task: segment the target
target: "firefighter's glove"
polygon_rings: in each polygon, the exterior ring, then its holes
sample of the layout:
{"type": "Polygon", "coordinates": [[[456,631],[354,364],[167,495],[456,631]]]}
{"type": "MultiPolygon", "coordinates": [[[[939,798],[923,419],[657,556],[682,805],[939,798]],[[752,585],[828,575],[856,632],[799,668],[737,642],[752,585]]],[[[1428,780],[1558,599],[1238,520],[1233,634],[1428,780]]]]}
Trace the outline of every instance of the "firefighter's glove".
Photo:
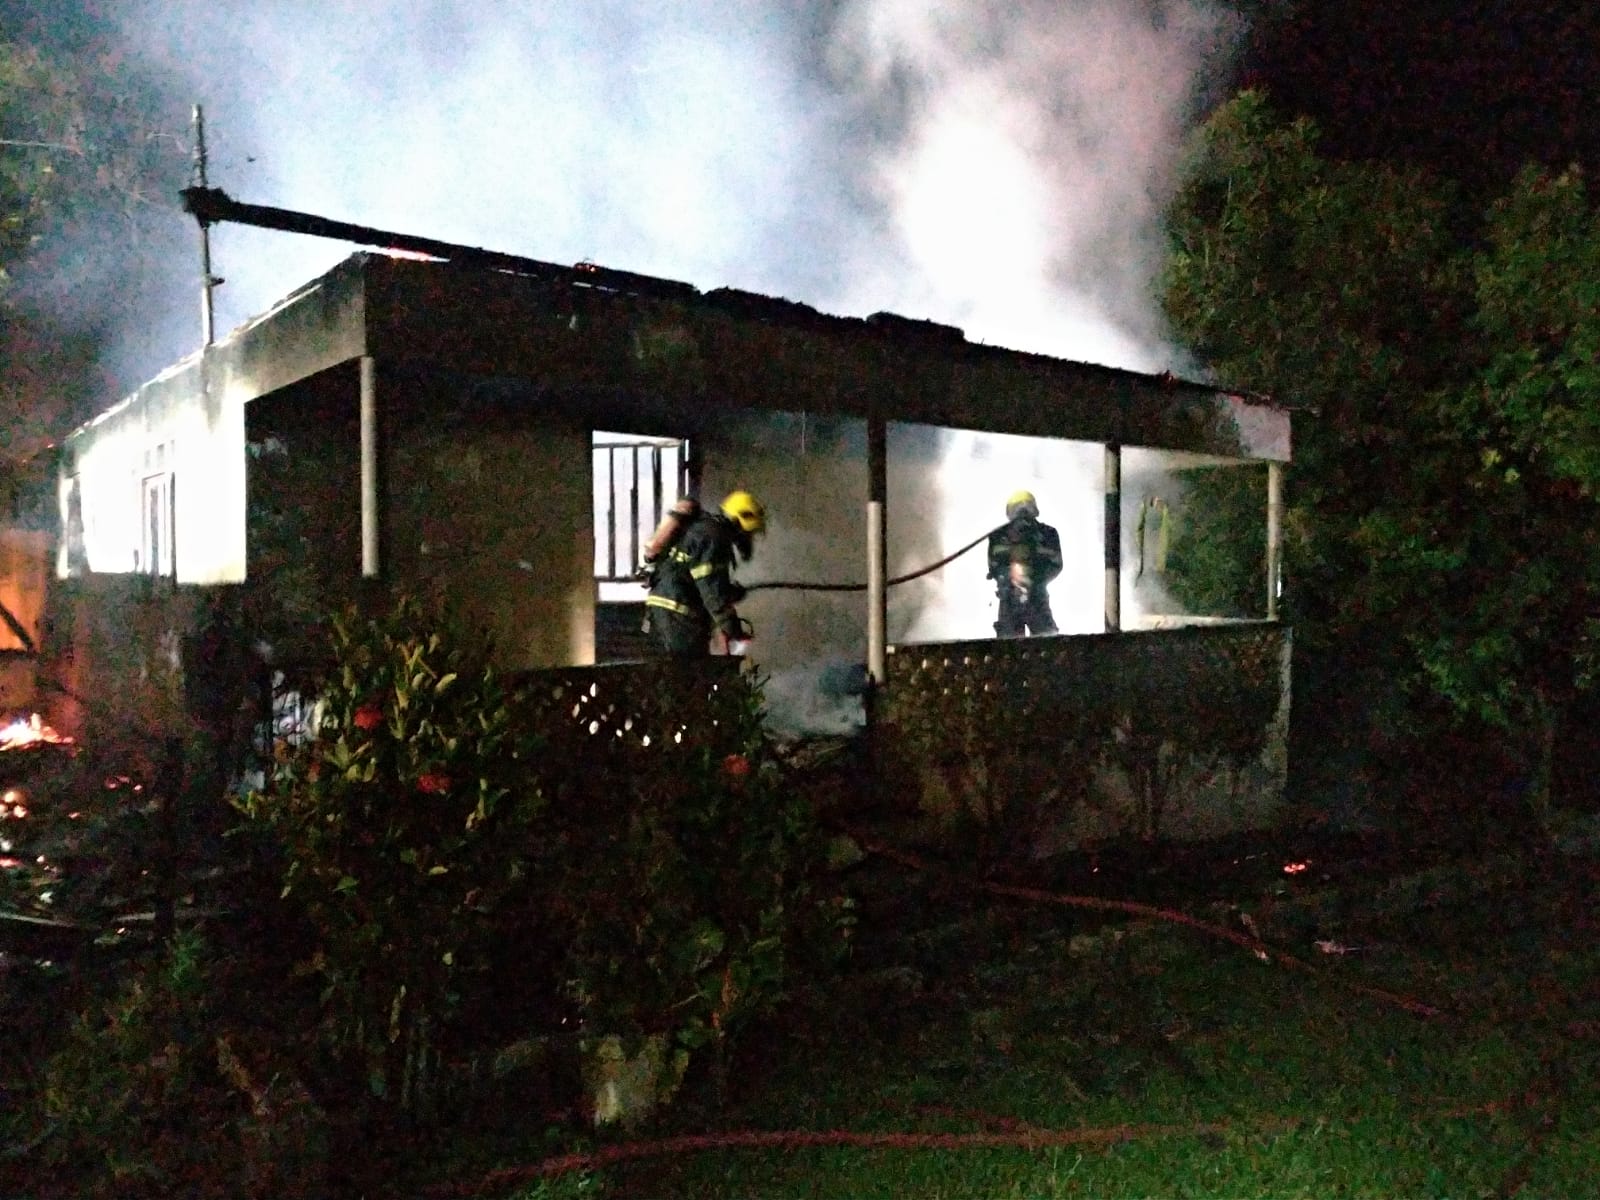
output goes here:
{"type": "Polygon", "coordinates": [[[743,656],[747,654],[754,636],[753,628],[750,623],[734,614],[730,614],[721,626],[725,652],[731,656],[743,656]]]}
{"type": "Polygon", "coordinates": [[[1030,590],[1030,574],[1025,563],[1013,562],[1010,567],[1009,581],[1013,595],[1019,603],[1026,603],[1030,590]]]}

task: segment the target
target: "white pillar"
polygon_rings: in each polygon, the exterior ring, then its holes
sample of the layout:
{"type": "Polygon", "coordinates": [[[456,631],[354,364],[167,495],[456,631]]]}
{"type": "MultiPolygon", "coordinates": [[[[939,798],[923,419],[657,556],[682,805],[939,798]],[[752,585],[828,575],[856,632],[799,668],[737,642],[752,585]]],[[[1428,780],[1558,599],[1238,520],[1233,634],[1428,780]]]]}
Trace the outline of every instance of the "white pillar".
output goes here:
{"type": "Polygon", "coordinates": [[[879,415],[871,415],[868,424],[867,582],[867,666],[869,677],[874,687],[881,687],[886,681],[886,636],[887,564],[885,510],[886,504],[886,424],[879,415]]]}
{"type": "Polygon", "coordinates": [[[1105,567],[1104,620],[1106,632],[1117,632],[1121,629],[1120,606],[1121,546],[1120,445],[1107,444],[1104,453],[1104,486],[1105,500],[1104,533],[1105,567]]]}
{"type": "Polygon", "coordinates": [[[375,578],[380,574],[378,449],[378,424],[375,359],[363,355],[360,359],[360,401],[359,405],[360,445],[361,565],[362,577],[375,578]]]}
{"type": "Polygon", "coordinates": [[[1281,574],[1283,499],[1283,463],[1269,462],[1268,467],[1267,537],[1267,594],[1266,615],[1269,620],[1277,619],[1281,574]]]}

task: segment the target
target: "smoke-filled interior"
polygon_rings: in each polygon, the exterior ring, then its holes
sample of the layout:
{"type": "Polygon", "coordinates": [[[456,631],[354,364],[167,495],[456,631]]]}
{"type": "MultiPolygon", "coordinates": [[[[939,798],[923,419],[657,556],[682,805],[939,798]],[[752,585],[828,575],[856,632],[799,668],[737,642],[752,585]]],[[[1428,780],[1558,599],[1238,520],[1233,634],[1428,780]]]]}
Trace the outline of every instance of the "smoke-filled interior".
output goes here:
{"type": "MultiPolygon", "coordinates": [[[[867,575],[867,450],[865,422],[797,412],[731,417],[698,441],[704,460],[703,497],[711,504],[731,489],[753,490],[767,506],[770,527],[738,577],[753,590],[740,609],[756,629],[749,656],[768,677],[769,702],[779,725],[800,732],[845,732],[860,722],[859,684],[866,648],[866,593],[763,585],[862,583],[867,575]]],[[[1063,636],[1105,631],[1105,446],[1093,443],[891,423],[888,428],[886,517],[889,578],[921,572],[1005,522],[1005,498],[1024,488],[1037,496],[1042,519],[1058,529],[1064,569],[1050,589],[1052,608],[1063,636]]],[[[1244,616],[1259,612],[1190,610],[1169,578],[1180,550],[1213,535],[1211,515],[1192,511],[1189,480],[1200,474],[1246,472],[1244,538],[1264,538],[1267,494],[1261,468],[1156,450],[1126,448],[1121,451],[1121,626],[1130,630],[1244,616]]],[[[981,542],[937,570],[889,589],[887,633],[895,645],[993,638],[998,601],[981,542]]],[[[634,520],[630,499],[613,484],[615,463],[636,461],[617,448],[648,440],[607,433],[595,439],[596,544],[606,544],[618,509],[634,520]]],[[[600,584],[602,601],[641,602],[643,586],[600,584]]],[[[1241,569],[1258,581],[1256,596],[1265,595],[1262,563],[1245,562],[1241,569]]],[[[653,493],[640,473],[641,512],[653,493]]]]}

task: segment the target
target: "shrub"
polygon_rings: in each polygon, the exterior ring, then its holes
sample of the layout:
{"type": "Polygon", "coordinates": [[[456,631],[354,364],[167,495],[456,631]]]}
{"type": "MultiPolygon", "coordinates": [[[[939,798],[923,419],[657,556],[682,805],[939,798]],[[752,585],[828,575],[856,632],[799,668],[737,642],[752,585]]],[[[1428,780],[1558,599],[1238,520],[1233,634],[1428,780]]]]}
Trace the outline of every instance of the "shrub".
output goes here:
{"type": "Polygon", "coordinates": [[[378,620],[347,613],[333,623],[332,666],[315,685],[319,715],[307,730],[278,744],[270,777],[244,808],[281,841],[285,862],[283,897],[303,911],[315,933],[302,969],[321,981],[320,1031],[338,1059],[363,1074],[369,1095],[407,1107],[435,1102],[442,1067],[465,1064],[514,1042],[558,1038],[580,1028],[588,1045],[627,1061],[649,1044],[664,1093],[670,1094],[696,1048],[717,1044],[780,997],[792,943],[820,928],[807,898],[818,842],[810,807],[787,790],[765,739],[759,685],[732,674],[708,688],[657,666],[636,676],[656,708],[682,705],[690,734],[645,753],[612,737],[574,736],[575,709],[536,674],[508,681],[491,668],[488,647],[410,599],[378,620]]]}
{"type": "Polygon", "coordinates": [[[581,906],[560,905],[567,987],[598,1050],[631,1058],[653,1043],[673,1048],[662,1070],[667,1094],[695,1049],[711,1045],[718,1061],[729,1036],[777,1003],[783,994],[791,947],[809,910],[810,879],[818,861],[819,846],[811,807],[788,787],[764,734],[759,687],[740,677],[715,690],[699,720],[711,722],[720,735],[661,768],[585,775],[553,811],[566,848],[561,896],[582,898],[581,906]],[[596,812],[608,812],[608,820],[593,822],[596,812]]]}
{"type": "Polygon", "coordinates": [[[487,970],[493,954],[494,915],[501,904],[527,887],[533,821],[545,804],[534,763],[538,739],[516,725],[512,694],[488,663],[485,651],[431,619],[414,601],[404,600],[385,618],[372,620],[348,612],[332,622],[333,667],[317,685],[317,715],[311,727],[275,746],[275,765],[263,790],[247,798],[246,813],[274,829],[287,854],[283,893],[303,908],[316,932],[316,945],[303,967],[322,981],[322,1032],[337,1055],[355,1057],[374,1096],[426,1094],[425,1081],[471,977],[487,970]]]}

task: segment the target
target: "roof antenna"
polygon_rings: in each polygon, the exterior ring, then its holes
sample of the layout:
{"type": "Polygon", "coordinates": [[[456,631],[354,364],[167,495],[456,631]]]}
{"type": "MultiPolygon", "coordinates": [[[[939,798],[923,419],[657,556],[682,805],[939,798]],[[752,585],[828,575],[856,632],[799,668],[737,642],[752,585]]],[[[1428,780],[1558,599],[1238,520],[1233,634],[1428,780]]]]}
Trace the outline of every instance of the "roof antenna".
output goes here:
{"type": "MultiPolygon", "coordinates": [[[[213,289],[223,281],[212,274],[209,232],[209,221],[202,217],[197,219],[200,233],[202,300],[201,308],[203,347],[214,343],[214,316],[213,289]]],[[[196,102],[192,111],[192,124],[194,139],[191,185],[203,189],[208,186],[203,107],[196,102]]]]}

